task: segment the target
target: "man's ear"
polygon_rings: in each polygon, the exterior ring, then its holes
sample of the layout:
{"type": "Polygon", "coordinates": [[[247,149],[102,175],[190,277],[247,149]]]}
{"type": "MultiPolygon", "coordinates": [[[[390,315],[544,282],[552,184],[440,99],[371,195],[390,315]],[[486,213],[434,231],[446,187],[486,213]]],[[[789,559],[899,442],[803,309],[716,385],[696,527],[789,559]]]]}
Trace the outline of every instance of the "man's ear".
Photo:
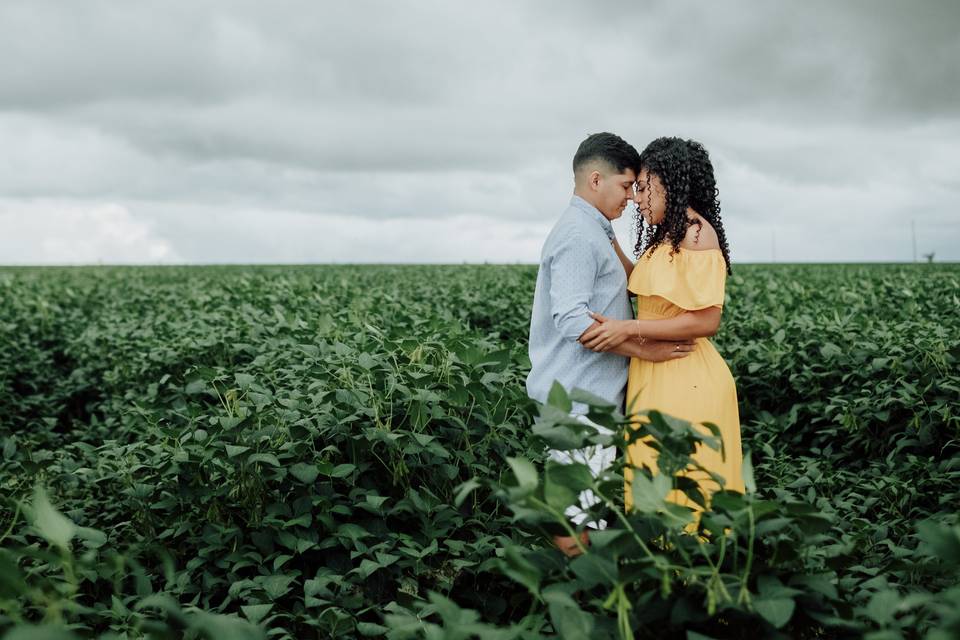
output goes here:
{"type": "Polygon", "coordinates": [[[596,170],[591,172],[589,179],[589,183],[594,190],[598,189],[601,176],[600,172],[596,170]]]}

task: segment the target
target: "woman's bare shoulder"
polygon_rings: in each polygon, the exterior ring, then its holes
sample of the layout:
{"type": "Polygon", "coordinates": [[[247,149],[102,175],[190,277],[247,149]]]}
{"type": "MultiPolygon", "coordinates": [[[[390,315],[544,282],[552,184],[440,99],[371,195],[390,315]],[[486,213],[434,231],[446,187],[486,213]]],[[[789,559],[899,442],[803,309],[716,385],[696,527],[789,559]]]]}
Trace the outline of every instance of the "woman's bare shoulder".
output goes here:
{"type": "Polygon", "coordinates": [[[682,248],[690,250],[699,250],[720,249],[719,240],[716,231],[704,217],[689,209],[688,212],[688,218],[695,221],[688,228],[685,236],[680,245],[682,248]]]}

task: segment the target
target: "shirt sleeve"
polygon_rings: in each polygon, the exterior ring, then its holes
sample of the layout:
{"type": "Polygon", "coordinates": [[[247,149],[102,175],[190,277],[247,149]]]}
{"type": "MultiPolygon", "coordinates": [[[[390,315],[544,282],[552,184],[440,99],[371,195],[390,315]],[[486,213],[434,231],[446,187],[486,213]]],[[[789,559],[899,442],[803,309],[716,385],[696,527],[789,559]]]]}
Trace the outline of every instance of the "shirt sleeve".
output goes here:
{"type": "Polygon", "coordinates": [[[566,233],[560,239],[553,253],[550,264],[550,306],[552,318],[559,332],[565,338],[575,342],[595,321],[588,315],[590,310],[588,305],[595,286],[595,281],[598,267],[596,258],[589,243],[576,233],[566,233]]]}

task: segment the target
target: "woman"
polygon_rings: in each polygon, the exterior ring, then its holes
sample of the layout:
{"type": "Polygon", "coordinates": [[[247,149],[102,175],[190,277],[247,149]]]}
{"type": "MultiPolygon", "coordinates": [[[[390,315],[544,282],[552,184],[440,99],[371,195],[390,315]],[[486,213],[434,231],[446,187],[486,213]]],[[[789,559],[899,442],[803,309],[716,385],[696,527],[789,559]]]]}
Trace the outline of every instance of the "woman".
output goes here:
{"type": "MultiPolygon", "coordinates": [[[[657,138],[642,151],[635,196],[638,238],[634,253],[639,257],[629,275],[628,290],[637,295],[637,319],[620,321],[594,315],[599,324],[580,340],[586,347],[603,352],[629,339],[683,340],[694,339],[696,347],[688,357],[657,363],[630,358],[626,398],[628,411],[652,409],[693,422],[706,436],[711,434],[700,422],[711,422],[719,426],[725,450],[725,461],[719,451],[699,444],[692,456],[699,464],[725,478],[724,488],[744,492],[739,416],[735,382],[725,362],[708,338],[716,333],[720,325],[726,275],[731,272],[728,247],[721,219],[713,168],[706,150],[698,142],[676,138],[657,138]]],[[[633,467],[647,466],[656,474],[658,452],[646,444],[649,436],[630,445],[627,454],[625,506],[631,509],[633,467]]],[[[696,532],[702,507],[674,488],[666,499],[694,509],[694,519],[684,529],[691,533],[696,532]]],[[[721,487],[703,471],[688,469],[682,474],[697,481],[709,506],[711,494],[721,487]]]]}

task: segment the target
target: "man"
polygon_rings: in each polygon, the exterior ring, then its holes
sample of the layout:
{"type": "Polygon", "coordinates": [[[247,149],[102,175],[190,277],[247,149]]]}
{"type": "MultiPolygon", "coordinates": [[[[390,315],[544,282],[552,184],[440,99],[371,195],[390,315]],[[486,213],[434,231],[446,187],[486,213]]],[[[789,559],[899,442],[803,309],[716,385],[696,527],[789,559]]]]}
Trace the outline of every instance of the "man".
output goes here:
{"type": "MultiPolygon", "coordinates": [[[[544,404],[555,379],[567,390],[580,388],[623,408],[629,357],[658,361],[687,356],[693,348],[692,343],[665,342],[629,340],[606,352],[594,352],[579,344],[579,338],[595,324],[590,312],[621,320],[632,319],[634,314],[627,290],[627,279],[634,263],[622,252],[610,222],[620,217],[628,202],[634,199],[634,186],[639,166],[639,155],[633,147],[612,133],[597,133],[589,136],[581,143],[573,159],[574,193],[569,205],[549,233],[542,250],[531,316],[529,343],[531,370],[526,381],[528,396],[544,404]]],[[[571,452],[548,449],[550,458],[566,464],[575,459],[587,463],[595,477],[614,460],[617,448],[593,446],[571,452]]],[[[586,517],[584,510],[599,500],[587,489],[580,496],[580,505],[568,508],[566,514],[578,526],[586,517]]],[[[554,536],[554,543],[570,557],[580,551],[573,537],[554,536]]],[[[610,431],[586,419],[586,405],[575,403],[572,414],[604,434],[610,431]]],[[[590,541],[585,529],[579,538],[585,545],[590,541]]],[[[603,529],[607,523],[601,519],[596,528],[603,529]]]]}

